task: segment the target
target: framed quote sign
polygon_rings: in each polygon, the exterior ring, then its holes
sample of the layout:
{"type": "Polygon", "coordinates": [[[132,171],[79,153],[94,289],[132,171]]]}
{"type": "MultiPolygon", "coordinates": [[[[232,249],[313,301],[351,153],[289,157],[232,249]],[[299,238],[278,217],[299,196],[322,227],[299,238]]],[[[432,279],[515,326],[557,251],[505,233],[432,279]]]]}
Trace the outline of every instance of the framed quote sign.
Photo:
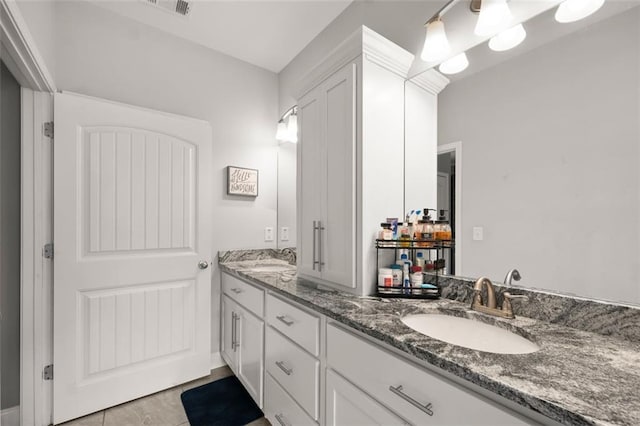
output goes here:
{"type": "Polygon", "coordinates": [[[227,195],[235,195],[257,197],[258,193],[258,170],[231,166],[227,166],[227,195]]]}

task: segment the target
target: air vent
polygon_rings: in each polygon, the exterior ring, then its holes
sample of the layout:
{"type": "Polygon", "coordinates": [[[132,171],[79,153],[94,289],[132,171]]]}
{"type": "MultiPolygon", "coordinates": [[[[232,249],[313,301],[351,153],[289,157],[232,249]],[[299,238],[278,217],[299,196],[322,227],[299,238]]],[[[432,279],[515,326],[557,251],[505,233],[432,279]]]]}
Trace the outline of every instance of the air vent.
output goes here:
{"type": "Polygon", "coordinates": [[[164,10],[184,16],[188,16],[191,8],[190,2],[183,0],[142,0],[147,3],[155,6],[164,10]]]}

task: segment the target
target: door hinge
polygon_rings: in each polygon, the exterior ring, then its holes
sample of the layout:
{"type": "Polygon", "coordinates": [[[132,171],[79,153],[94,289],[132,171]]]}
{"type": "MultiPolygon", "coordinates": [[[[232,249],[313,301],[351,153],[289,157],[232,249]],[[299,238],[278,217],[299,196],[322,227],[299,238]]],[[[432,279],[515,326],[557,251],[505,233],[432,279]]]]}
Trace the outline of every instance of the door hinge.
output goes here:
{"type": "Polygon", "coordinates": [[[52,122],[45,122],[44,125],[44,136],[50,138],[54,139],[54,122],[50,121],[52,122]]]}
{"type": "Polygon", "coordinates": [[[45,365],[43,372],[43,376],[44,380],[53,380],[53,365],[51,364],[46,366],[45,365]]]}
{"type": "Polygon", "coordinates": [[[43,250],[43,257],[47,259],[52,259],[54,254],[53,251],[53,245],[52,243],[48,243],[44,245],[43,250]]]}

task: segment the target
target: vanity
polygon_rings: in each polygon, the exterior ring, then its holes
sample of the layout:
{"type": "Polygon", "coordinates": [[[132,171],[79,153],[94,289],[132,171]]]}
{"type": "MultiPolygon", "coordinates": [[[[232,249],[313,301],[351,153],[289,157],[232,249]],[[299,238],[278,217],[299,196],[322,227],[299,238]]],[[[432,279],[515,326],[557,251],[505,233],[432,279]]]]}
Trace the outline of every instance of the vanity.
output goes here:
{"type": "MultiPolygon", "coordinates": [[[[443,284],[444,298],[437,300],[403,300],[356,296],[337,290],[322,287],[298,277],[294,266],[265,254],[269,250],[220,252],[224,298],[235,298],[235,303],[242,306],[241,295],[253,294],[251,300],[259,305],[252,314],[265,338],[254,340],[264,345],[264,358],[253,363],[258,373],[253,384],[247,385],[237,367],[231,366],[273,425],[394,424],[508,425],[527,424],[567,424],[571,425],[610,424],[634,425],[640,423],[640,398],[636,391],[640,385],[640,342],[623,336],[609,336],[519,315],[514,319],[502,319],[470,310],[473,282],[443,284]],[[461,347],[421,334],[403,323],[403,318],[425,314],[437,314],[471,319],[475,322],[492,324],[524,336],[541,349],[523,354],[498,354],[461,347]]],[[[611,309],[631,321],[640,319],[638,309],[599,305],[589,309],[611,309]]],[[[228,339],[228,316],[223,319],[224,358],[229,362],[226,349],[234,339],[228,339]]],[[[530,293],[533,305],[550,295],[530,293]]],[[[546,307],[551,310],[559,306],[555,303],[546,307]]],[[[565,301],[578,306],[580,301],[565,301]]],[[[235,332],[238,340],[243,332],[235,332]]]]}

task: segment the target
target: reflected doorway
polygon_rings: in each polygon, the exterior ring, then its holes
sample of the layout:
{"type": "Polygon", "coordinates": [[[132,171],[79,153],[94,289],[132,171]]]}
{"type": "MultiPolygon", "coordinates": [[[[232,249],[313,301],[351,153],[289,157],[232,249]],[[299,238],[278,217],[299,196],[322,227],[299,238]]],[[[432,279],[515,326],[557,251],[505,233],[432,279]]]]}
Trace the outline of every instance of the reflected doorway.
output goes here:
{"type": "Polygon", "coordinates": [[[461,216],[460,212],[461,202],[461,150],[462,146],[460,142],[438,146],[437,177],[437,217],[442,213],[444,217],[449,223],[452,230],[452,238],[456,243],[455,250],[445,250],[446,273],[452,275],[462,275],[461,259],[461,251],[462,251],[460,235],[461,223],[461,216]]]}

